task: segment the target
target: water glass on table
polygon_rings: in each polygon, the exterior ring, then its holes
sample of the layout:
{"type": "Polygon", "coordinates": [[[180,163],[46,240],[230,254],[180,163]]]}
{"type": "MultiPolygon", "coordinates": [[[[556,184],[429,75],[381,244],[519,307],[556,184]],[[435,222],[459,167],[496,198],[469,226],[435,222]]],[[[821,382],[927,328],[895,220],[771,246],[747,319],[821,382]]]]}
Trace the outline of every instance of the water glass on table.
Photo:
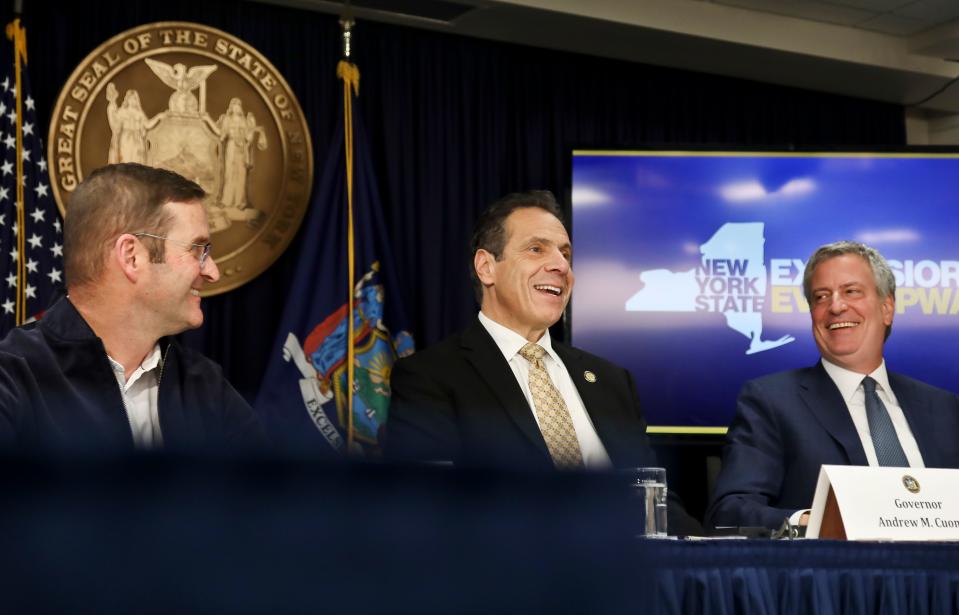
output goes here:
{"type": "Polygon", "coordinates": [[[647,538],[666,537],[667,533],[667,495],[666,472],[665,468],[655,467],[628,468],[622,472],[630,487],[630,499],[632,511],[636,516],[636,526],[638,536],[647,538]]]}

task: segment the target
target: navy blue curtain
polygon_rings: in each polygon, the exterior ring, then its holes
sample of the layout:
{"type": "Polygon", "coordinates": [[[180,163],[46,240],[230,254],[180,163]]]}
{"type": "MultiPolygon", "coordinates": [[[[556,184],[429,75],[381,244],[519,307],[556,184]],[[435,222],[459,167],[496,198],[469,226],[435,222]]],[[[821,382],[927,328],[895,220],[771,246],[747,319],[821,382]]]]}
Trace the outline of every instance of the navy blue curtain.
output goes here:
{"type": "MultiPolygon", "coordinates": [[[[358,105],[367,126],[397,273],[418,347],[428,346],[467,323],[476,310],[468,278],[466,246],[473,219],[491,200],[511,190],[548,188],[563,199],[568,187],[571,148],[666,145],[771,146],[898,146],[905,142],[902,107],[702,74],[544,50],[362,21],[355,30],[355,60],[362,74],[358,105]]],[[[335,16],[249,2],[166,0],[162,2],[95,1],[79,3],[30,0],[23,9],[39,118],[48,118],[61,86],[83,58],[105,40],[132,26],[160,20],[196,21],[228,31],[253,45],[277,67],[297,94],[311,129],[315,152],[326,152],[333,137],[339,91],[334,69],[339,56],[339,28],[335,16]]],[[[257,394],[301,246],[299,237],[271,269],[240,289],[206,300],[207,325],[183,337],[223,365],[227,376],[251,401],[257,394]]]]}

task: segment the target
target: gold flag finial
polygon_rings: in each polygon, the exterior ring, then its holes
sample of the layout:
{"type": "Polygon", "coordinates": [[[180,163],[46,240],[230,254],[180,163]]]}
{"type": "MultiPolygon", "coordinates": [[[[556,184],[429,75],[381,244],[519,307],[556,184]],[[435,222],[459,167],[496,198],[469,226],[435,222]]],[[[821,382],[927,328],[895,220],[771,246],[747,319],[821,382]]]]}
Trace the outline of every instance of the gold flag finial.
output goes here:
{"type": "Polygon", "coordinates": [[[27,64],[26,32],[20,23],[20,19],[18,18],[6,25],[6,35],[9,40],[13,41],[15,53],[19,55],[23,62],[27,64]]]}
{"type": "Polygon", "coordinates": [[[360,74],[357,66],[347,60],[340,60],[337,66],[337,77],[343,80],[347,85],[352,87],[354,95],[358,96],[360,74]]]}

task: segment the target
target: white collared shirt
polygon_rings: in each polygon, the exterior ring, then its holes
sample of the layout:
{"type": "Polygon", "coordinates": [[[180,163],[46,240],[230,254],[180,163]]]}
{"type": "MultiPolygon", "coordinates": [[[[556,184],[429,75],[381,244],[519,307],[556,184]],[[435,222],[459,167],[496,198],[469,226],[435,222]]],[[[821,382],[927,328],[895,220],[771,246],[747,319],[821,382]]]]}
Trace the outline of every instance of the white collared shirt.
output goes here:
{"type": "MultiPolygon", "coordinates": [[[[831,363],[823,358],[822,365],[839,390],[852,419],[866,456],[869,466],[879,466],[868,423],[865,407],[865,395],[862,383],[864,375],[848,370],[831,363]]],[[[902,410],[889,383],[884,361],[870,375],[877,383],[876,391],[886,408],[901,446],[911,467],[925,467],[920,451],[902,410]]],[[[796,525],[803,513],[810,512],[809,508],[797,511],[790,516],[790,523],[796,525]]]]}
{"type": "Polygon", "coordinates": [[[158,343],[152,351],[132,374],[129,379],[125,379],[125,370],[123,366],[108,355],[107,357],[117,379],[136,447],[146,449],[162,447],[162,435],[160,429],[158,411],[158,390],[159,386],[158,375],[161,358],[161,350],[158,343]]]}
{"type": "MultiPolygon", "coordinates": [[[[611,467],[612,463],[598,435],[589,415],[566,367],[552,348],[548,329],[538,343],[546,351],[543,361],[548,374],[567,405],[577,437],[585,467],[591,469],[606,469],[611,467]]],[[[518,354],[520,349],[528,343],[526,339],[514,331],[494,321],[480,311],[479,316],[480,322],[492,338],[508,363],[525,397],[534,418],[539,425],[529,385],[529,362],[518,354]]]]}
{"type": "MultiPolygon", "coordinates": [[[[865,397],[862,382],[865,376],[845,369],[831,363],[823,358],[822,365],[839,390],[852,418],[870,466],[879,466],[867,419],[865,405],[865,397]]],[[[925,467],[918,445],[889,382],[884,360],[878,368],[868,375],[877,382],[876,390],[887,410],[900,444],[911,467],[925,467]]]]}

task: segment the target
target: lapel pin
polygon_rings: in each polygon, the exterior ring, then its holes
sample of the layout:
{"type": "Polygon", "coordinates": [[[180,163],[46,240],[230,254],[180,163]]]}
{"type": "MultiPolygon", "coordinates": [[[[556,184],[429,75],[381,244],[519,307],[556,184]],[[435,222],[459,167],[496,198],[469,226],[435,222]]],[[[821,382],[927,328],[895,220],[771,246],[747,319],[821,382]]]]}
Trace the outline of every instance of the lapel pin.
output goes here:
{"type": "Polygon", "coordinates": [[[584,373],[584,377],[587,382],[591,383],[595,383],[597,379],[596,376],[592,371],[586,370],[584,373]]]}

